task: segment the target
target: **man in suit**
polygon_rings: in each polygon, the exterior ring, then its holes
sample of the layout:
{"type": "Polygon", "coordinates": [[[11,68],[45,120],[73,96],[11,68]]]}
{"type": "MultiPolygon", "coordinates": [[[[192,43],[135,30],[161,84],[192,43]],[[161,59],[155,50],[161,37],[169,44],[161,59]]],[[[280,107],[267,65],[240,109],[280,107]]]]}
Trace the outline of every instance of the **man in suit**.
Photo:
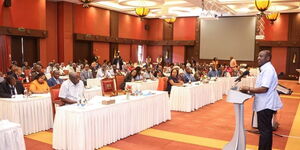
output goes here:
{"type": "Polygon", "coordinates": [[[10,75],[6,77],[4,81],[0,83],[0,97],[5,98],[10,98],[14,95],[20,94],[24,94],[24,88],[22,84],[22,83],[16,81],[16,79],[12,76],[10,75]]]}
{"type": "Polygon", "coordinates": [[[57,70],[55,70],[54,72],[53,70],[53,75],[47,82],[49,87],[52,87],[58,84],[62,84],[63,82],[63,80],[59,78],[60,74],[61,73],[57,70]]]}
{"type": "Polygon", "coordinates": [[[80,75],[81,79],[84,83],[84,85],[87,85],[87,79],[89,79],[93,78],[93,77],[92,73],[88,64],[86,64],[84,70],[82,71],[80,75]]]}
{"type": "Polygon", "coordinates": [[[117,57],[116,55],[114,59],[113,58],[113,63],[112,64],[117,66],[117,69],[122,70],[123,62],[122,57],[121,59],[121,55],[120,57],[118,53],[117,57]]]}

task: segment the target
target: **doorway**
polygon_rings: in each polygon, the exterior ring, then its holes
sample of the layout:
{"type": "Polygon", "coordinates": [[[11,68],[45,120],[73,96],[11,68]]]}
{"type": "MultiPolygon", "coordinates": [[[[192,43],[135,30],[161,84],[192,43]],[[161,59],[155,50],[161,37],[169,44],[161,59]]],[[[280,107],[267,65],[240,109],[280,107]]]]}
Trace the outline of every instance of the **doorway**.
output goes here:
{"type": "Polygon", "coordinates": [[[18,64],[18,66],[20,66],[26,61],[31,65],[36,62],[39,61],[39,57],[38,40],[37,38],[30,37],[26,37],[12,36],[11,41],[11,55],[12,61],[16,61],[18,64]]]}
{"type": "Polygon", "coordinates": [[[89,41],[83,41],[75,40],[74,43],[74,52],[73,50],[74,54],[73,61],[76,62],[83,61],[84,59],[88,60],[89,63],[91,63],[93,58],[92,47],[92,43],[89,41]]]}
{"type": "Polygon", "coordinates": [[[292,48],[288,48],[287,59],[287,74],[290,78],[294,78],[298,77],[298,75],[299,73],[295,70],[300,68],[300,58],[299,60],[300,54],[300,47],[290,47],[292,48]]]}

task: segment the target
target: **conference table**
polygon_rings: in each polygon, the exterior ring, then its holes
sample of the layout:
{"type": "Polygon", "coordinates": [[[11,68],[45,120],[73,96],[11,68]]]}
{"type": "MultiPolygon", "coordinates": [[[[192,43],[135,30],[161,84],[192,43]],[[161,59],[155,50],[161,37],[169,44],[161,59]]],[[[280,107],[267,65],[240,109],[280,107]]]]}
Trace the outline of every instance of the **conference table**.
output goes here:
{"type": "Polygon", "coordinates": [[[125,95],[113,97],[107,97],[97,96],[92,99],[84,106],[78,106],[77,104],[69,105],[57,108],[56,116],[54,121],[53,132],[53,148],[56,149],[81,150],[93,150],[114,142],[166,121],[171,119],[168,93],[163,91],[143,91],[143,95],[139,96],[131,96],[129,100],[127,100],[125,95]],[[108,105],[104,105],[100,102],[110,99],[114,99],[116,103],[108,105]]]}
{"type": "Polygon", "coordinates": [[[126,86],[125,87],[128,85],[132,86],[132,91],[141,90],[157,90],[158,86],[158,79],[154,80],[150,80],[142,81],[129,82],[126,82],[126,86]]]}
{"type": "Polygon", "coordinates": [[[20,124],[14,123],[7,120],[3,120],[1,121],[0,122],[0,150],[24,150],[26,149],[25,146],[24,138],[22,130],[20,124]]]}
{"type": "MultiPolygon", "coordinates": [[[[219,78],[215,81],[209,81],[209,83],[194,82],[191,84],[185,84],[182,86],[172,86],[171,92],[170,95],[171,106],[171,110],[177,111],[190,112],[194,111],[204,106],[215,102],[221,99],[222,99],[224,94],[228,94],[228,92],[234,83],[235,78],[233,77],[229,78],[223,77],[224,78],[219,78]]],[[[238,87],[245,86],[255,87],[255,77],[249,77],[247,78],[242,78],[241,82],[237,84],[238,87]]]]}
{"type": "Polygon", "coordinates": [[[23,95],[18,95],[14,98],[0,98],[0,120],[8,120],[20,124],[23,131],[25,135],[26,135],[50,129],[53,125],[53,119],[52,104],[50,94],[34,94],[28,97],[24,97],[23,95]]]}

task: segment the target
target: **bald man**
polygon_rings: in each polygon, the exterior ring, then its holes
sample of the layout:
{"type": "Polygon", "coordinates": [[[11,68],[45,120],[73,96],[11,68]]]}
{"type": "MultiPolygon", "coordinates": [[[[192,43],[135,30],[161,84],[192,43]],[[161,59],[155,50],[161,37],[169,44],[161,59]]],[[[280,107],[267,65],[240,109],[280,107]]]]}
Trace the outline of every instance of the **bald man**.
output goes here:
{"type": "Polygon", "coordinates": [[[71,72],[69,75],[69,79],[63,82],[63,83],[60,89],[59,96],[64,103],[69,104],[78,103],[76,102],[83,98],[84,92],[84,85],[82,81],[80,80],[80,76],[76,73],[75,72],[71,72]]]}
{"type": "Polygon", "coordinates": [[[253,109],[257,112],[258,128],[260,133],[259,144],[259,150],[272,150],[272,118],[274,113],[278,110],[283,107],[283,105],[277,92],[276,88],[278,84],[278,80],[277,75],[275,69],[271,63],[271,52],[267,50],[264,50],[259,53],[257,60],[258,60],[258,65],[261,71],[258,76],[256,80],[255,88],[246,87],[242,87],[240,90],[247,93],[254,93],[255,97],[253,105],[253,109]]]}

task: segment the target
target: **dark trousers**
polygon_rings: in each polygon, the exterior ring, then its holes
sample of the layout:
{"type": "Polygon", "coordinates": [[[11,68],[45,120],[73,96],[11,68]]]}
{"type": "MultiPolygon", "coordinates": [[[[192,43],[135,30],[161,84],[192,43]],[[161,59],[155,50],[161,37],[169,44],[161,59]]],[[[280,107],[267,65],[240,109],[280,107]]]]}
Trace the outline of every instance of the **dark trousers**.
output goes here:
{"type": "Polygon", "coordinates": [[[258,127],[260,133],[259,142],[259,150],[271,150],[272,148],[272,130],[273,132],[272,125],[272,119],[274,111],[269,109],[265,109],[258,112],[257,111],[258,127]]]}

